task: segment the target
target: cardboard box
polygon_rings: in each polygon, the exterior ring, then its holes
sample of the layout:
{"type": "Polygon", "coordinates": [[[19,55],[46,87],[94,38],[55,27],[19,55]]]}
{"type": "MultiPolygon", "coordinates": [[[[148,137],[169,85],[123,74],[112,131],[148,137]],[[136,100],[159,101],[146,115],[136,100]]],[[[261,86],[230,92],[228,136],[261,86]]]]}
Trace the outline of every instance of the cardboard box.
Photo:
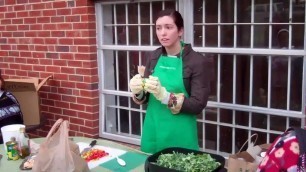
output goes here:
{"type": "Polygon", "coordinates": [[[10,91],[16,97],[20,104],[23,115],[24,124],[27,125],[36,125],[40,124],[40,99],[39,92],[40,88],[53,76],[49,76],[41,81],[42,82],[39,82],[39,78],[21,79],[9,79],[5,80],[5,86],[6,90],[10,91]]]}

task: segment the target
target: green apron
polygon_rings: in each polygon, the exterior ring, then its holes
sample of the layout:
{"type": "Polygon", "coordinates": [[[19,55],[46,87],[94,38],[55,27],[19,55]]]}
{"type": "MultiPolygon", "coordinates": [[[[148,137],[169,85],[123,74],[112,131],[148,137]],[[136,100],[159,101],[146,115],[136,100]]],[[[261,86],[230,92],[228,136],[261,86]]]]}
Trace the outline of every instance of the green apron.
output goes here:
{"type": "MultiPolygon", "coordinates": [[[[154,153],[168,147],[179,147],[192,149],[197,150],[199,149],[198,142],[197,128],[196,115],[192,114],[182,113],[176,114],[172,114],[170,110],[167,105],[163,104],[155,98],[153,94],[150,94],[148,105],[145,118],[141,141],[141,150],[148,153],[154,153]]],[[[168,92],[177,93],[184,93],[185,97],[190,97],[186,91],[183,81],[183,73],[182,48],[180,54],[180,58],[175,58],[161,55],[154,69],[154,73],[152,75],[158,77],[160,81],[162,86],[165,87],[168,92]]],[[[182,42],[182,47],[184,45],[182,42]]]]}

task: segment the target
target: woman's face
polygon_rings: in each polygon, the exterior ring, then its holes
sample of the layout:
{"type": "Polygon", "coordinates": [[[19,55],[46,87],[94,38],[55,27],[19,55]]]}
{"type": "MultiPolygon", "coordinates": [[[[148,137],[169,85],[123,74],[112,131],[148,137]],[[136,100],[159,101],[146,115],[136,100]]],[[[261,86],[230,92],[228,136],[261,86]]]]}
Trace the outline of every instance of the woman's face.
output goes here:
{"type": "Polygon", "coordinates": [[[171,47],[180,41],[180,37],[181,37],[183,33],[183,29],[182,29],[179,31],[172,17],[168,16],[165,16],[161,17],[156,20],[156,33],[160,43],[165,47],[171,47]]]}

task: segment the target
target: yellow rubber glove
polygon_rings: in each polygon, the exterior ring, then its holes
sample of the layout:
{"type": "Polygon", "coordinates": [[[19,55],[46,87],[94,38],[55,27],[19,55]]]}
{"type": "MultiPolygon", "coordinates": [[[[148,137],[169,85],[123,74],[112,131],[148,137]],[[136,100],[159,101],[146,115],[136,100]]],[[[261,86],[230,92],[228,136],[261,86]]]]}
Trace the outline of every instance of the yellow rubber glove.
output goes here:
{"type": "Polygon", "coordinates": [[[158,78],[159,77],[149,76],[149,78],[145,80],[144,88],[147,92],[152,93],[157,100],[162,101],[163,104],[167,104],[168,102],[170,93],[164,88],[166,87],[162,87],[160,82],[158,78]]]}
{"type": "Polygon", "coordinates": [[[140,94],[141,92],[141,90],[142,92],[144,88],[143,81],[144,79],[142,78],[140,74],[138,74],[134,76],[130,81],[130,89],[133,94],[140,94]]]}

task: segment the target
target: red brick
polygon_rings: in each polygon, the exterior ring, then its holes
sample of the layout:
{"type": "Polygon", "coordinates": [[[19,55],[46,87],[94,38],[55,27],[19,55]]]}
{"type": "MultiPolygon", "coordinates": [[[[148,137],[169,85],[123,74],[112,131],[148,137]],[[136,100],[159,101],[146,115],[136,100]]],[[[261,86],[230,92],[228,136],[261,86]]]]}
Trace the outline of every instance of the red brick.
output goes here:
{"type": "Polygon", "coordinates": [[[51,34],[52,37],[64,37],[65,36],[65,32],[63,31],[52,31],[51,34]]]}
{"type": "Polygon", "coordinates": [[[60,53],[60,58],[64,60],[64,59],[67,60],[72,60],[74,57],[74,55],[70,53],[60,53]]]}
{"type": "Polygon", "coordinates": [[[39,64],[39,60],[37,59],[31,58],[27,58],[27,64],[35,64],[33,65],[38,64],[39,64]]]}
{"type": "Polygon", "coordinates": [[[17,45],[18,49],[21,50],[28,50],[29,48],[29,46],[27,45],[17,45]]]}
{"type": "Polygon", "coordinates": [[[94,91],[90,90],[80,90],[80,96],[83,97],[96,97],[94,96],[99,95],[99,91],[97,90],[92,90],[94,91]]]}
{"type": "Polygon", "coordinates": [[[16,70],[21,68],[21,65],[19,64],[9,64],[9,67],[12,69],[16,69],[16,70]]]}
{"type": "Polygon", "coordinates": [[[50,23],[51,19],[50,17],[38,17],[37,19],[37,23],[50,23]]]}
{"type": "Polygon", "coordinates": [[[13,37],[24,37],[24,32],[14,32],[13,35],[13,37]]]}
{"type": "Polygon", "coordinates": [[[70,123],[69,125],[69,129],[75,131],[79,131],[79,125],[72,124],[70,123]]]}
{"type": "Polygon", "coordinates": [[[28,77],[32,77],[39,78],[40,74],[40,72],[32,71],[28,71],[28,77]]]}
{"type": "Polygon", "coordinates": [[[57,44],[58,42],[59,41],[55,38],[45,38],[45,44],[57,44]]]}
{"type": "Polygon", "coordinates": [[[84,82],[88,82],[91,83],[97,82],[95,83],[99,82],[99,78],[98,75],[95,75],[91,76],[84,76],[84,82]]]}
{"type": "MultiPolygon", "coordinates": [[[[43,52],[33,52],[32,54],[33,58],[45,58],[45,53],[43,52]]],[[[45,60],[49,60],[47,59],[40,59],[40,64],[43,64],[41,62],[45,60]]]]}
{"type": "MultiPolygon", "coordinates": [[[[19,51],[11,51],[7,54],[9,54],[9,56],[14,56],[19,57],[20,53],[19,51]]],[[[1,57],[1,52],[0,55],[1,57]]]]}
{"type": "Polygon", "coordinates": [[[70,103],[70,109],[81,111],[84,111],[85,110],[85,106],[83,105],[81,105],[77,103],[70,103]]]}
{"type": "Polygon", "coordinates": [[[29,13],[26,11],[19,11],[21,12],[17,12],[17,18],[24,18],[29,16],[29,13]]]}
{"type": "Polygon", "coordinates": [[[54,45],[48,45],[48,51],[51,52],[57,51],[56,50],[56,49],[54,45]]]}
{"type": "Polygon", "coordinates": [[[60,66],[67,66],[67,61],[65,60],[55,60],[57,59],[53,60],[53,65],[60,66]]]}
{"type": "MultiPolygon", "coordinates": [[[[42,25],[40,24],[32,24],[31,26],[30,24],[30,29],[33,30],[42,30],[42,25]]],[[[34,23],[36,23],[36,18],[35,21],[31,21],[34,23]]],[[[29,22],[30,22],[30,21],[29,20],[29,22]]]]}
{"type": "Polygon", "coordinates": [[[47,66],[46,69],[47,73],[48,72],[60,73],[60,67],[54,66],[47,66]]]}
{"type": "Polygon", "coordinates": [[[90,106],[86,106],[86,110],[84,111],[91,113],[99,113],[99,103],[98,105],[90,106]]]}
{"type": "MultiPolygon", "coordinates": [[[[78,46],[78,52],[83,53],[92,52],[96,52],[97,50],[96,46],[78,46]]],[[[89,45],[91,44],[86,44],[89,45]]]]}
{"type": "Polygon", "coordinates": [[[59,80],[68,80],[68,75],[66,74],[56,73],[54,74],[53,75],[54,79],[59,80]]]}
{"type": "Polygon", "coordinates": [[[73,27],[74,31],[66,31],[66,37],[72,38],[77,37],[82,37],[82,35],[81,31],[79,31],[75,30],[74,25],[73,27]]]}
{"type": "Polygon", "coordinates": [[[17,31],[17,25],[8,25],[10,26],[6,26],[6,30],[9,31],[17,31]]]}
{"type": "Polygon", "coordinates": [[[65,22],[70,22],[68,23],[76,22],[80,22],[80,16],[65,16],[65,22]]]}
{"type": "Polygon", "coordinates": [[[23,19],[12,19],[12,24],[23,24],[23,19]]]}
{"type": "Polygon", "coordinates": [[[58,15],[56,10],[43,10],[42,14],[44,15],[42,16],[54,16],[58,15]]]}
{"type": "Polygon", "coordinates": [[[33,38],[32,40],[33,44],[44,44],[44,39],[40,38],[33,38]]]}
{"type": "Polygon", "coordinates": [[[66,88],[64,87],[69,88],[75,88],[75,82],[65,81],[61,81],[60,87],[61,85],[62,88],[66,88]]]}
{"type": "Polygon", "coordinates": [[[70,23],[59,23],[61,24],[57,24],[57,29],[60,30],[71,30],[72,28],[72,24],[70,23]]]}
{"type": "Polygon", "coordinates": [[[13,7],[14,9],[14,11],[20,11],[25,10],[25,6],[23,5],[17,5],[13,7]]]}
{"type": "Polygon", "coordinates": [[[28,3],[28,0],[17,0],[17,4],[24,4],[28,3]]]}
{"type": "Polygon", "coordinates": [[[21,58],[17,57],[19,58],[15,58],[15,61],[16,63],[20,63],[25,64],[26,62],[26,58],[21,58]]]}
{"type": "Polygon", "coordinates": [[[65,1],[62,1],[58,2],[54,2],[53,4],[53,8],[63,8],[67,7],[67,2],[65,1]]]}
{"type": "Polygon", "coordinates": [[[18,39],[12,38],[6,39],[8,38],[0,38],[0,44],[17,44],[18,43],[18,39]]]}
{"type": "Polygon", "coordinates": [[[32,53],[27,51],[26,52],[22,51],[20,53],[20,57],[32,57],[32,53]]]}
{"type": "Polygon", "coordinates": [[[53,121],[55,117],[54,114],[50,113],[47,113],[45,111],[43,115],[48,119],[53,119],[53,121]]]}
{"type": "Polygon", "coordinates": [[[0,11],[4,13],[8,11],[7,8],[7,6],[0,6],[0,11]]]}
{"type": "Polygon", "coordinates": [[[96,83],[89,83],[91,84],[87,83],[77,83],[76,88],[81,89],[89,89],[89,90],[93,89],[97,89],[98,88],[98,84],[96,83]]]}
{"type": "Polygon", "coordinates": [[[34,65],[33,68],[33,70],[38,71],[45,71],[45,68],[47,67],[43,66],[34,65]]]}
{"type": "Polygon", "coordinates": [[[25,31],[25,37],[29,38],[30,37],[36,37],[36,32],[31,31],[27,31],[26,33],[25,31]]]}
{"type": "Polygon", "coordinates": [[[40,10],[45,9],[46,4],[44,3],[36,3],[38,4],[33,4],[32,7],[33,10],[40,10]]]}
{"type": "Polygon", "coordinates": [[[91,134],[95,134],[99,132],[99,128],[98,127],[96,128],[92,128],[80,126],[80,131],[86,133],[91,134]]]}
{"type": "MultiPolygon", "coordinates": [[[[63,109],[63,115],[73,116],[77,116],[77,111],[72,110],[68,109],[63,109]]],[[[64,101],[64,100],[63,99],[63,101],[64,101]]]]}
{"type": "Polygon", "coordinates": [[[58,28],[57,29],[56,24],[44,24],[43,26],[43,30],[57,30],[58,28]]]}
{"type": "Polygon", "coordinates": [[[64,16],[54,16],[52,17],[51,18],[51,23],[65,22],[63,21],[65,21],[64,16]]]}
{"type": "Polygon", "coordinates": [[[69,75],[69,80],[71,81],[75,81],[82,82],[85,80],[83,78],[85,77],[78,75],[69,75]]]}
{"type": "Polygon", "coordinates": [[[37,37],[50,37],[51,34],[50,31],[37,31],[37,37]]]}
{"type": "Polygon", "coordinates": [[[95,22],[96,20],[95,15],[82,15],[81,17],[81,21],[84,22],[95,22]]]}
{"type": "Polygon", "coordinates": [[[62,101],[74,103],[76,103],[76,98],[77,97],[73,96],[62,95],[62,101]]]}
{"type": "Polygon", "coordinates": [[[57,46],[56,49],[57,52],[69,52],[69,46],[57,46]]]}
{"type": "Polygon", "coordinates": [[[41,103],[45,105],[52,106],[56,105],[54,104],[56,103],[52,100],[46,99],[41,99],[41,103]]]}
{"type": "Polygon", "coordinates": [[[75,68],[69,67],[62,67],[61,69],[61,73],[74,74],[75,74],[75,68]]]}
{"type": "Polygon", "coordinates": [[[29,30],[29,25],[18,25],[18,30],[29,30]]]}
{"type": "Polygon", "coordinates": [[[48,93],[48,99],[52,100],[61,101],[61,96],[59,94],[55,93],[56,94],[52,93],[48,93]]]}
{"type": "Polygon", "coordinates": [[[58,88],[58,93],[69,95],[72,95],[73,94],[73,90],[72,89],[64,88],[58,88]]]}
{"type": "Polygon", "coordinates": [[[75,73],[77,74],[84,75],[96,75],[98,71],[96,70],[98,69],[93,69],[89,68],[91,69],[85,68],[77,68],[75,73]]]}
{"type": "Polygon", "coordinates": [[[68,61],[68,65],[72,67],[82,67],[82,61],[68,61]]]}
{"type": "Polygon", "coordinates": [[[57,107],[69,109],[69,103],[61,101],[55,101],[55,106],[57,107]]]}
{"type": "Polygon", "coordinates": [[[37,17],[42,16],[42,11],[40,10],[36,10],[38,11],[29,11],[29,16],[33,17],[37,17]]]}
{"type": "Polygon", "coordinates": [[[21,70],[27,70],[28,71],[33,70],[33,65],[25,64],[21,64],[21,70]]]}
{"type": "Polygon", "coordinates": [[[9,45],[0,45],[0,50],[11,50],[11,46],[9,45]]]}
{"type": "Polygon", "coordinates": [[[80,29],[87,29],[88,27],[88,23],[73,23],[73,29],[77,30],[80,29]]]}
{"type": "Polygon", "coordinates": [[[16,18],[17,15],[16,12],[8,12],[10,13],[5,13],[5,18],[16,18]]]}
{"type": "Polygon", "coordinates": [[[12,23],[12,19],[3,19],[2,21],[1,19],[1,24],[6,25],[11,24],[12,23]]]}
{"type": "Polygon", "coordinates": [[[2,32],[2,36],[5,37],[12,37],[13,33],[14,32],[2,32]]]}
{"type": "Polygon", "coordinates": [[[47,46],[43,45],[35,45],[35,50],[38,51],[44,51],[44,52],[48,51],[48,50],[47,46]]]}
{"type": "Polygon", "coordinates": [[[84,61],[83,63],[83,67],[86,68],[97,68],[98,66],[97,61],[84,61]]]}
{"type": "Polygon", "coordinates": [[[71,13],[71,9],[57,9],[57,15],[61,15],[66,16],[67,15],[71,15],[72,11],[71,13]]]}
{"type": "Polygon", "coordinates": [[[73,44],[73,39],[67,38],[61,38],[57,41],[59,41],[59,44],[68,45],[69,45],[73,44]]]}
{"type": "Polygon", "coordinates": [[[63,109],[56,107],[49,107],[49,112],[57,114],[62,114],[63,109]]]}
{"type": "Polygon", "coordinates": [[[93,1],[77,1],[75,2],[76,4],[74,5],[78,7],[83,6],[94,6],[94,5],[93,1]]]}
{"type": "Polygon", "coordinates": [[[74,124],[84,125],[85,123],[84,119],[76,118],[70,117],[70,122],[74,124]]]}
{"type": "Polygon", "coordinates": [[[97,58],[97,57],[96,53],[87,53],[89,54],[82,53],[79,53],[75,54],[75,60],[96,60],[97,58]]]}
{"type": "Polygon", "coordinates": [[[77,103],[88,105],[92,105],[99,104],[99,100],[97,99],[88,98],[82,97],[77,97],[77,103]]]}

